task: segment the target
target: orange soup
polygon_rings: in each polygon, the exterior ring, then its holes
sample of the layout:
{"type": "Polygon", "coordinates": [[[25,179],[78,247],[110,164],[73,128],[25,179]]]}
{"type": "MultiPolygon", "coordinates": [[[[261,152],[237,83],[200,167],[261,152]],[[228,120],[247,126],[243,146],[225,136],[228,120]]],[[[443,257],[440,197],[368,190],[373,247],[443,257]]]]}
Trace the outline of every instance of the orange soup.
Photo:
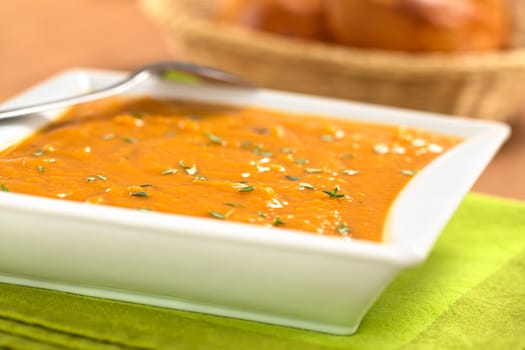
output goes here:
{"type": "Polygon", "coordinates": [[[384,225],[389,209],[397,195],[412,177],[433,159],[462,140],[401,126],[378,125],[320,116],[300,115],[258,108],[209,105],[144,97],[129,99],[110,99],[73,107],[57,120],[25,140],[0,153],[0,185],[2,191],[30,194],[60,199],[123,207],[144,211],[166,212],[304,231],[319,235],[381,241],[384,225]]]}

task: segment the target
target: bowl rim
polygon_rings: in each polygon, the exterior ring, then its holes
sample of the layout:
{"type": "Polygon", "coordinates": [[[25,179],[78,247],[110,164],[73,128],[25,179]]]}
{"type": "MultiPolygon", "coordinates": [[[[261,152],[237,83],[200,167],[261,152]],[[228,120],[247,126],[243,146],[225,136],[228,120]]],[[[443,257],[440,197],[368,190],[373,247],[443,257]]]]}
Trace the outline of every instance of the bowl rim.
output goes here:
{"type": "MultiPolygon", "coordinates": [[[[292,230],[279,230],[241,223],[213,221],[213,229],[207,230],[195,229],[204,226],[210,226],[211,219],[153,212],[137,214],[135,210],[114,207],[90,205],[82,203],[15,193],[0,193],[0,209],[26,213],[34,213],[59,218],[65,215],[76,220],[87,221],[93,220],[123,227],[148,229],[154,226],[158,234],[169,234],[194,235],[208,239],[240,242],[244,244],[254,243],[259,245],[328,254],[344,257],[353,257],[386,262],[399,266],[415,265],[423,261],[429,253],[435,236],[430,237],[424,248],[389,242],[372,242],[360,240],[345,241],[334,237],[318,236],[292,230]]],[[[309,101],[313,104],[351,107],[366,110],[371,114],[388,113],[392,116],[408,115],[408,117],[425,116],[432,123],[451,125],[468,125],[472,130],[465,126],[463,132],[473,132],[472,141],[492,135],[504,139],[509,133],[509,127],[501,122],[474,120],[465,118],[445,118],[441,115],[395,108],[369,105],[315,96],[261,89],[257,93],[259,98],[274,98],[292,101],[309,101]]],[[[80,68],[63,71],[31,89],[2,104],[0,108],[29,102],[36,96],[57,93],[57,89],[74,81],[79,84],[79,89],[88,89],[92,87],[87,81],[102,81],[108,85],[124,77],[126,72],[80,68]]],[[[61,113],[55,112],[46,115],[37,125],[30,119],[19,119],[12,124],[24,126],[20,131],[27,135],[61,113]]],[[[214,99],[221,99],[220,90],[229,93],[228,88],[211,86],[209,91],[215,91],[214,99]]],[[[185,93],[192,95],[192,88],[188,85],[188,91],[179,91],[175,97],[184,98],[185,93]]],[[[0,128],[10,125],[11,121],[2,121],[0,128]]],[[[203,97],[204,101],[216,102],[208,97],[203,97]]],[[[194,87],[206,91],[207,87],[194,87]]],[[[398,197],[410,186],[411,181],[398,197]]],[[[62,89],[61,93],[72,93],[62,89]]],[[[202,96],[211,96],[210,92],[202,96]]],[[[399,121],[391,123],[399,125],[399,121]]],[[[0,146],[4,149],[8,144],[0,146]]],[[[240,100],[241,105],[246,103],[240,100]]]]}

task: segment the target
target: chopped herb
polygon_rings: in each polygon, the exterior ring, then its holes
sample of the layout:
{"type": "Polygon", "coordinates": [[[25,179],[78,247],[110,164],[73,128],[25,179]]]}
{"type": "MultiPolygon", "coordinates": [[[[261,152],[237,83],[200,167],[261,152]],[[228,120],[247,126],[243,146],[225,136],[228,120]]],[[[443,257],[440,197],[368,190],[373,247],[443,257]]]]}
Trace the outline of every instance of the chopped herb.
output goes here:
{"type": "Polygon", "coordinates": [[[337,227],[337,232],[342,235],[346,235],[348,234],[350,230],[348,226],[344,223],[337,227]]]}
{"type": "Polygon", "coordinates": [[[383,155],[389,152],[389,146],[383,143],[379,143],[374,145],[373,149],[375,153],[383,155]]]}
{"type": "Polygon", "coordinates": [[[148,197],[148,193],[144,191],[140,191],[136,192],[130,192],[129,194],[130,196],[139,197],[148,197]]]}
{"type": "Polygon", "coordinates": [[[169,168],[161,172],[162,175],[166,175],[173,174],[177,173],[177,169],[169,168]]]}
{"type": "Polygon", "coordinates": [[[152,212],[153,210],[149,208],[137,208],[137,211],[146,212],[152,212]]]}
{"type": "Polygon", "coordinates": [[[263,151],[259,153],[260,156],[265,157],[271,157],[273,156],[273,152],[269,151],[263,151]]]}
{"type": "Polygon", "coordinates": [[[193,164],[193,166],[189,168],[185,168],[186,173],[189,175],[195,175],[198,171],[195,164],[194,166],[193,164]]]}
{"type": "Polygon", "coordinates": [[[338,193],[339,189],[340,189],[339,186],[335,186],[334,190],[333,191],[323,190],[321,191],[326,194],[331,198],[340,198],[344,197],[344,194],[340,193],[338,193]]]}
{"type": "Polygon", "coordinates": [[[188,164],[187,166],[183,160],[180,160],[178,164],[179,166],[185,169],[191,168],[188,166],[188,164]]]}
{"type": "Polygon", "coordinates": [[[97,178],[93,176],[90,176],[86,178],[86,181],[89,182],[93,182],[97,180],[97,178]]]}
{"type": "Polygon", "coordinates": [[[278,217],[277,216],[274,220],[273,225],[275,226],[279,226],[287,224],[278,217]]]}
{"type": "Polygon", "coordinates": [[[269,151],[265,151],[261,150],[261,147],[257,145],[257,146],[254,147],[253,152],[255,154],[264,157],[271,157],[273,156],[273,152],[269,151]]]}
{"type": "Polygon", "coordinates": [[[402,172],[400,173],[406,176],[415,176],[417,173],[417,171],[408,169],[403,169],[399,172],[402,172]]]}
{"type": "Polygon", "coordinates": [[[147,183],[146,184],[142,184],[138,186],[143,188],[147,187],[153,187],[153,184],[147,183]]]}
{"type": "Polygon", "coordinates": [[[9,190],[6,185],[2,184],[0,184],[0,190],[3,192],[9,192],[9,190]]]}
{"type": "Polygon", "coordinates": [[[267,214],[262,211],[258,211],[257,214],[259,217],[266,218],[267,216],[267,214]]]}
{"type": "Polygon", "coordinates": [[[196,176],[194,179],[194,180],[199,181],[207,181],[208,179],[204,176],[196,176]]]}
{"type": "Polygon", "coordinates": [[[242,205],[237,203],[230,202],[228,202],[226,203],[224,204],[231,207],[242,207],[242,205]]]}
{"type": "Polygon", "coordinates": [[[280,150],[280,152],[289,154],[294,153],[296,152],[295,148],[287,147],[281,147],[280,150]]]}
{"type": "Polygon", "coordinates": [[[45,154],[45,151],[41,149],[36,151],[32,154],[35,156],[39,157],[45,154]]]}
{"type": "Polygon", "coordinates": [[[225,220],[226,216],[222,214],[215,211],[209,211],[208,213],[213,217],[221,220],[225,220]]]}
{"type": "Polygon", "coordinates": [[[239,192],[248,192],[253,191],[255,187],[253,186],[244,186],[240,188],[239,192]]]}
{"type": "Polygon", "coordinates": [[[299,186],[304,188],[311,189],[315,189],[315,186],[309,183],[304,182],[300,182],[302,183],[299,183],[299,186]]]}
{"type": "Polygon", "coordinates": [[[359,174],[359,171],[354,169],[345,169],[347,170],[343,170],[342,172],[344,175],[348,175],[351,176],[359,174]]]}
{"type": "Polygon", "coordinates": [[[244,149],[247,149],[251,147],[251,142],[249,141],[244,141],[241,143],[241,147],[244,149]]]}
{"type": "Polygon", "coordinates": [[[105,140],[110,140],[115,138],[115,134],[111,133],[112,134],[106,134],[102,136],[102,139],[105,140]]]}
{"type": "Polygon", "coordinates": [[[356,156],[352,153],[344,153],[341,155],[341,159],[350,159],[355,157],[356,156]]]}
{"type": "Polygon", "coordinates": [[[103,181],[107,181],[108,179],[107,177],[99,174],[95,176],[97,177],[97,178],[103,181]]]}
{"type": "Polygon", "coordinates": [[[324,134],[322,135],[321,136],[321,140],[324,142],[332,142],[334,141],[334,137],[332,135],[324,134]]]}
{"type": "Polygon", "coordinates": [[[286,178],[287,179],[291,181],[298,181],[300,178],[296,176],[287,175],[285,176],[286,178]]]}
{"type": "Polygon", "coordinates": [[[41,165],[38,166],[38,171],[42,173],[45,172],[45,168],[41,165]]]}
{"type": "Polygon", "coordinates": [[[318,173],[322,173],[323,171],[322,169],[318,168],[305,168],[305,170],[306,172],[311,174],[318,173]]]}
{"type": "Polygon", "coordinates": [[[307,164],[308,162],[308,160],[304,159],[296,159],[293,161],[297,164],[307,164]]]}
{"type": "Polygon", "coordinates": [[[215,135],[209,132],[207,133],[206,134],[207,137],[212,143],[221,144],[223,143],[223,139],[218,136],[215,135]]]}
{"type": "Polygon", "coordinates": [[[136,118],[141,119],[143,119],[145,115],[144,113],[140,112],[131,112],[131,115],[136,118]]]}
{"type": "Polygon", "coordinates": [[[123,137],[123,140],[126,142],[133,144],[137,143],[139,141],[135,138],[131,137],[123,137]]]}

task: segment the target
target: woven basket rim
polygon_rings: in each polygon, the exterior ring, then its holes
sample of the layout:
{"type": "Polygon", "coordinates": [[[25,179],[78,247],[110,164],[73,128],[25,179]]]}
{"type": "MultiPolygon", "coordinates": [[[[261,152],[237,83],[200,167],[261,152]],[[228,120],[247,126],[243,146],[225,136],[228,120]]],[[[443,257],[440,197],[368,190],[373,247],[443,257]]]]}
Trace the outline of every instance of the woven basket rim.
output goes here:
{"type": "Polygon", "coordinates": [[[295,61],[309,61],[313,64],[324,64],[334,69],[349,68],[382,74],[410,74],[415,75],[473,73],[525,70],[525,48],[521,47],[477,54],[409,53],[404,52],[361,49],[326,43],[292,39],[268,33],[245,29],[240,27],[212,21],[198,14],[204,3],[210,4],[214,0],[143,0],[142,5],[153,18],[160,22],[169,30],[179,36],[187,36],[203,42],[214,43],[234,52],[236,47],[243,53],[252,51],[254,57],[261,55],[278,57],[295,61]]]}

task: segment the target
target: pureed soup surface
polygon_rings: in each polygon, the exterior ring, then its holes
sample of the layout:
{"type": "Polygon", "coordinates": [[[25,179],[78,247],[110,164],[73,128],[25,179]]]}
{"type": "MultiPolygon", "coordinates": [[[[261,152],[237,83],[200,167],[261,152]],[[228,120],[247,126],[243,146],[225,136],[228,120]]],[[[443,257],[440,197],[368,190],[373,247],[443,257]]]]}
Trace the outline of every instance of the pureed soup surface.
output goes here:
{"type": "Polygon", "coordinates": [[[386,218],[393,201],[412,176],[437,156],[462,140],[409,128],[364,123],[318,116],[306,116],[248,107],[215,106],[177,101],[164,101],[145,97],[129,99],[110,99],[73,107],[59,119],[20,143],[0,152],[0,185],[2,190],[84,202],[132,208],[143,211],[167,212],[307,231],[317,234],[376,241],[381,241],[386,218]]]}

